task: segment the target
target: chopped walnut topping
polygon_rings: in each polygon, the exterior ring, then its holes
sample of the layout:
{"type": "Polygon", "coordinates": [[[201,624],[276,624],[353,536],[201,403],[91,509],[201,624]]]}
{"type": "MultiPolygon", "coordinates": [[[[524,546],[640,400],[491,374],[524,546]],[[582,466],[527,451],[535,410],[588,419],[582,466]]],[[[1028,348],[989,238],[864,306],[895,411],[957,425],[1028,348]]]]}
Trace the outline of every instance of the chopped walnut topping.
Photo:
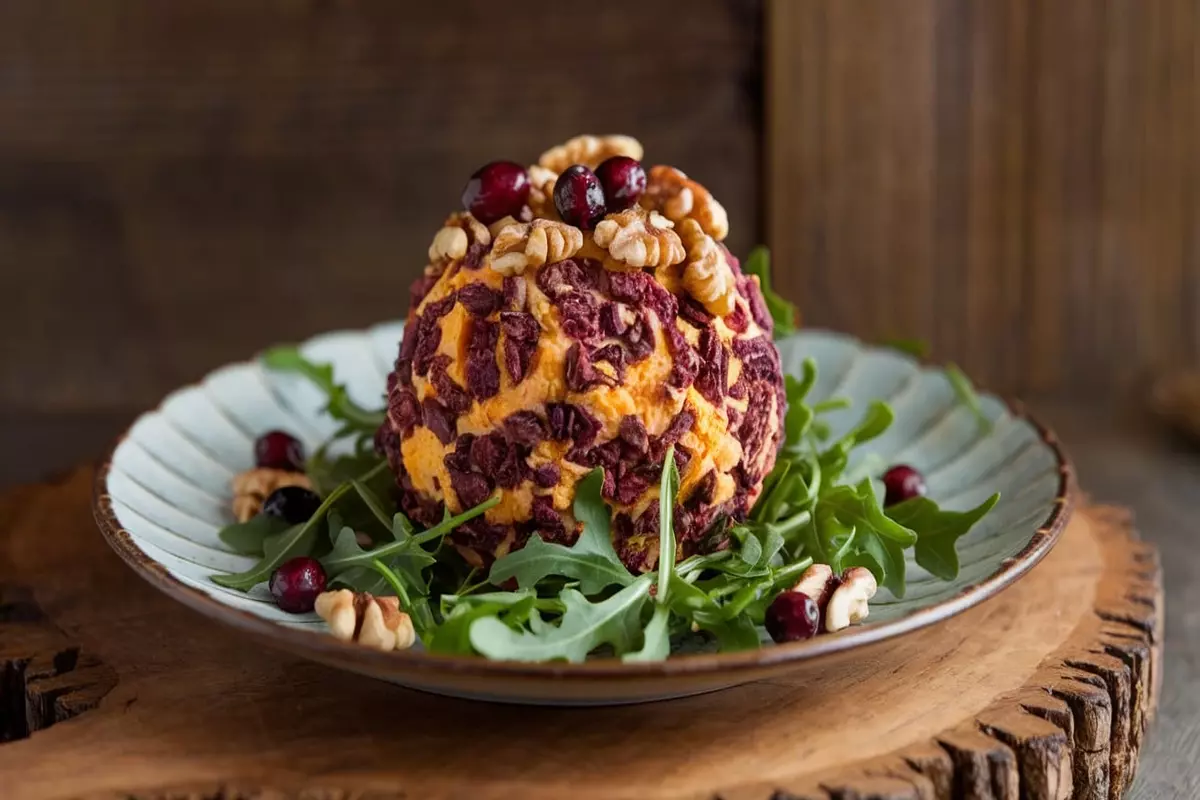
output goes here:
{"type": "Polygon", "coordinates": [[[395,596],[376,597],[368,593],[355,593],[345,589],[320,593],[315,602],[315,611],[328,625],[334,637],[343,641],[355,641],[363,645],[384,651],[406,649],[414,644],[416,637],[410,617],[399,609],[399,600],[395,596]]]}
{"type": "Polygon", "coordinates": [[[669,219],[678,224],[688,218],[696,220],[704,231],[719,242],[728,235],[729,225],[726,211],[705,187],[687,177],[684,172],[669,166],[659,165],[652,167],[648,174],[646,191],[641,200],[642,205],[659,211],[669,219]]]}
{"type": "Polygon", "coordinates": [[[277,489],[287,486],[298,486],[312,490],[312,483],[304,473],[261,467],[256,467],[236,475],[232,482],[234,497],[232,506],[235,516],[239,522],[245,522],[259,513],[266,498],[277,489]]]}
{"type": "Polygon", "coordinates": [[[608,216],[597,225],[593,237],[596,244],[607,250],[612,259],[626,266],[635,268],[664,266],[677,263],[685,257],[683,245],[671,222],[655,212],[635,207],[608,216]]]}
{"type": "Polygon", "coordinates": [[[687,262],[683,270],[682,281],[685,289],[712,314],[723,317],[732,313],[735,309],[737,296],[736,279],[724,256],[721,248],[711,236],[703,231],[696,219],[686,218],[679,223],[679,234],[687,249],[687,262]]]}
{"type": "Polygon", "coordinates": [[[569,258],[579,251],[583,245],[583,234],[579,229],[561,222],[543,219],[536,219],[528,223],[510,224],[499,232],[485,263],[497,272],[506,275],[516,275],[528,268],[535,267],[569,258]]]}
{"type": "Polygon", "coordinates": [[[560,173],[570,166],[576,164],[581,164],[593,169],[606,159],[615,156],[625,156],[641,161],[643,154],[642,145],[634,138],[622,135],[595,136],[591,135],[582,135],[571,139],[562,145],[551,148],[542,154],[538,161],[539,166],[556,173],[560,173]]]}

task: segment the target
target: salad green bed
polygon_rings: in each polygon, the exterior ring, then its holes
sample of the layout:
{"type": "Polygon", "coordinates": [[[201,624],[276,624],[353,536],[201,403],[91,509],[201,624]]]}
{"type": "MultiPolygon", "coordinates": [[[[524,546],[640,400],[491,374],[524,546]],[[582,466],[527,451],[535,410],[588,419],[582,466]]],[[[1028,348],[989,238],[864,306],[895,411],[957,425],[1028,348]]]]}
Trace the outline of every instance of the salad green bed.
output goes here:
{"type": "MultiPolygon", "coordinates": [[[[332,586],[398,597],[424,647],[432,653],[477,654],[494,660],[580,662],[593,655],[648,662],[665,659],[680,643],[729,651],[761,647],[766,607],[813,563],[829,564],[836,574],[853,565],[867,568],[897,598],[905,594],[905,551],[912,548],[916,562],[939,579],[952,580],[958,575],[957,540],[996,505],[998,493],[967,512],[944,511],[930,498],[918,497],[884,508],[875,475],[883,466],[866,457],[853,472],[847,471],[851,453],[886,432],[894,418],[884,402],[871,402],[851,431],[834,440],[823,415],[850,405],[842,399],[808,402],[818,365],[806,360],[801,376],[786,377],[785,443],[748,520],[718,522],[714,537],[729,540],[726,549],[677,561],[672,522],[679,482],[672,449],[666,453],[660,486],[660,557],[654,573],[632,574],[612,548],[610,509],[602,497],[603,469],[592,470],[578,485],[573,510],[583,529],[570,547],[532,537],[525,546],[496,560],[485,574],[468,567],[445,539],[457,526],[484,513],[499,501],[496,497],[421,531],[394,506],[392,474],[370,445],[385,412],[358,406],[334,379],[332,366],[312,363],[293,348],[278,348],[263,355],[265,367],[304,375],[326,394],[325,412],[340,425],[332,439],[309,459],[306,470],[323,502],[311,519],[293,526],[265,515],[224,528],[219,536],[232,550],[261,559],[246,572],[213,576],[214,583],[244,592],[267,581],[278,566],[299,555],[318,558],[332,586]],[[348,441],[354,446],[350,455],[330,456],[330,444],[348,441]]],[[[795,308],[770,290],[767,255],[761,247],[746,262],[745,271],[758,276],[779,336],[795,331],[795,308]]],[[[978,412],[978,399],[957,370],[955,386],[965,404],[978,412]]]]}

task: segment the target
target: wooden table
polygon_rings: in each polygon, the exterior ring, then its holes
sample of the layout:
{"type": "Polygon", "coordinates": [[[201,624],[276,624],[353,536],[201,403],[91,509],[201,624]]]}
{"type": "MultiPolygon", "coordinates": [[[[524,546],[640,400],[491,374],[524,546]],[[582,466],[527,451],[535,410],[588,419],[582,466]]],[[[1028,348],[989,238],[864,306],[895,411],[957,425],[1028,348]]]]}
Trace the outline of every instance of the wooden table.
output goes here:
{"type": "MultiPolygon", "coordinates": [[[[1200,796],[1200,775],[1194,766],[1200,754],[1200,610],[1200,553],[1191,514],[1200,497],[1200,450],[1180,444],[1137,415],[1059,401],[1030,404],[1060,433],[1078,467],[1081,485],[1096,499],[1129,505],[1134,508],[1141,533],[1160,547],[1164,567],[1167,601],[1165,676],[1158,716],[1144,751],[1131,798],[1190,798],[1200,796]]],[[[21,461],[10,457],[0,464],[0,486],[38,478],[49,470],[68,466],[98,454],[103,443],[116,434],[134,416],[130,411],[70,416],[47,414],[0,418],[0,438],[9,453],[23,454],[21,461]]]]}

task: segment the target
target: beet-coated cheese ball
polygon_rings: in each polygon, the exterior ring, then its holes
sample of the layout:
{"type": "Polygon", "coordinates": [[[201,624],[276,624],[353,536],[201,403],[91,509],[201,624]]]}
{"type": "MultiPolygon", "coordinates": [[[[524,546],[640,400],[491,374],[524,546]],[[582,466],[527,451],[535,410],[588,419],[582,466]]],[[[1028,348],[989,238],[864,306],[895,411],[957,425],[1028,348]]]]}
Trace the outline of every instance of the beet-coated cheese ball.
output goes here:
{"type": "Polygon", "coordinates": [[[403,511],[427,526],[498,494],[500,503],[453,534],[450,540],[468,561],[481,568],[535,536],[569,545],[579,534],[572,507],[577,482],[596,467],[604,467],[603,496],[612,508],[614,546],[629,569],[652,570],[658,558],[658,489],[665,452],[673,443],[681,480],[674,525],[681,556],[721,546],[712,529],[719,520],[745,518],[776,458],[785,407],[779,356],[771,338],[772,324],[755,278],[746,276],[721,242],[729,228],[724,210],[701,185],[671,167],[657,166],[640,175],[641,146],[634,139],[582,136],[547,152],[528,172],[529,181],[513,180],[510,168],[480,169],[463,195],[468,210],[451,215],[430,248],[430,266],[415,284],[404,337],[388,389],[388,417],[377,439],[395,473],[403,511]],[[470,212],[485,197],[488,226],[470,212]],[[511,212],[496,220],[497,208],[511,212]]]}

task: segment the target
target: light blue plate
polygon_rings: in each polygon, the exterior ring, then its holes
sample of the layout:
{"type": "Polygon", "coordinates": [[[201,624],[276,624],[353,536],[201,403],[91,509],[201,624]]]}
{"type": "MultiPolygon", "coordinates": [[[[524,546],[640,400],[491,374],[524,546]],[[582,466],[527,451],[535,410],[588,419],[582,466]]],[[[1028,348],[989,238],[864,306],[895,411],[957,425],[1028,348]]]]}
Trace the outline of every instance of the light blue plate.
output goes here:
{"type": "MultiPolygon", "coordinates": [[[[929,494],[947,509],[967,509],[1000,491],[1001,501],[959,544],[961,571],[956,582],[940,582],[909,560],[908,594],[901,601],[881,590],[864,625],[812,640],[739,653],[680,655],[658,664],[628,664],[603,659],[577,665],[492,662],[479,658],[435,656],[418,650],[384,654],[331,638],[315,615],[294,616],[280,611],[261,587],[247,595],[212,584],[211,574],[247,570],[255,560],[230,551],[216,534],[231,518],[230,479],[252,465],[253,439],[269,429],[282,428],[297,433],[311,451],[333,432],[335,424],[321,414],[323,396],[302,378],[267,372],[255,361],[229,365],[176,392],[135,422],[97,477],[96,516],[108,541],[143,577],[186,604],[303,656],[407,686],[459,696],[532,703],[603,704],[666,698],[709,691],[816,664],[829,656],[932,624],[982,601],[1024,574],[1055,542],[1069,514],[1070,466],[1052,435],[1032,422],[1021,410],[984,394],[981,408],[993,425],[987,431],[961,402],[944,374],[897,352],[869,346],[844,335],[809,330],[778,343],[785,371],[797,375],[806,356],[815,358],[820,374],[811,399],[849,397],[853,408],[828,415],[834,434],[850,429],[871,399],[887,400],[897,415],[892,427],[849,466],[850,475],[876,472],[879,464],[907,463],[926,474],[929,494]]],[[[310,340],[301,348],[312,360],[333,362],[337,377],[359,403],[378,407],[403,329],[393,322],[363,331],[330,333],[310,340]]]]}

